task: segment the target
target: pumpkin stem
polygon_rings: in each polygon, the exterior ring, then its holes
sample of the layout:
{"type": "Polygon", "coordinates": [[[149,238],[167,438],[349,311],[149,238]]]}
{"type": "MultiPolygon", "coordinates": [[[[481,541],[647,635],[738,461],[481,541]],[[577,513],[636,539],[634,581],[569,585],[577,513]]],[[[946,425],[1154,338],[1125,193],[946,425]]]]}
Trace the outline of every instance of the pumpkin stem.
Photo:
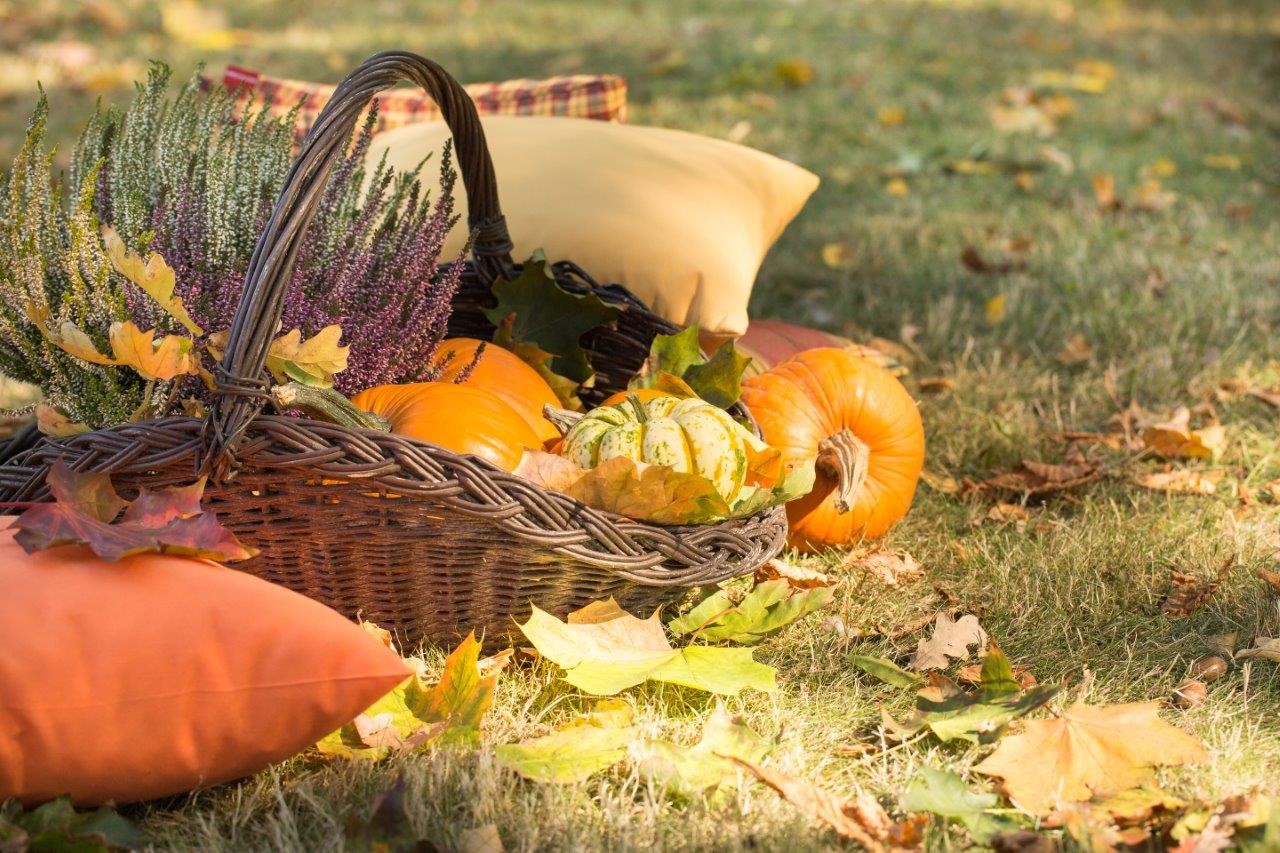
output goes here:
{"type": "Polygon", "coordinates": [[[847,428],[843,429],[820,442],[816,462],[816,471],[837,483],[834,499],[837,512],[843,514],[851,510],[857,494],[863,487],[868,473],[870,450],[868,445],[847,428]]]}
{"type": "Polygon", "coordinates": [[[651,419],[637,394],[627,394],[626,400],[633,410],[639,423],[644,425],[651,419]]]}
{"type": "Polygon", "coordinates": [[[563,435],[568,433],[570,429],[580,421],[584,416],[581,412],[576,412],[546,404],[543,408],[542,415],[548,421],[563,435]]]}
{"type": "Polygon", "coordinates": [[[340,393],[331,388],[317,388],[294,381],[271,388],[272,402],[279,411],[296,410],[314,419],[347,427],[370,429],[385,432],[390,431],[390,422],[379,415],[359,409],[340,393]]]}

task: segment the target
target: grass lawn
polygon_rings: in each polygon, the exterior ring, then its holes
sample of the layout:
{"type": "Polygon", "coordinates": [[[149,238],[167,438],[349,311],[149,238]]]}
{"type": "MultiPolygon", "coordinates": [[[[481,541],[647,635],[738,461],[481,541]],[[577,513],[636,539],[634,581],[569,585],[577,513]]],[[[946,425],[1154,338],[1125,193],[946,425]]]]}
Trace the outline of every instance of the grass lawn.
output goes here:
{"type": "MultiPolygon", "coordinates": [[[[1104,479],[1004,523],[986,518],[991,505],[922,486],[911,514],[888,541],[921,561],[925,580],[886,590],[870,576],[846,579],[832,607],[761,644],[756,657],[779,669],[779,690],[729,701],[760,732],[778,738],[773,764],[841,792],[872,791],[890,810],[921,764],[960,771],[975,789],[989,784],[967,770],[991,750],[921,741],[860,754],[855,743],[877,743],[882,709],[905,715],[910,693],[880,684],[848,664],[850,653],[903,657],[920,634],[893,641],[850,641],[852,629],[900,625],[947,602],[979,618],[1009,656],[1045,684],[1093,672],[1092,702],[1169,698],[1214,636],[1237,631],[1242,644],[1280,633],[1278,602],[1253,572],[1280,561],[1280,502],[1264,486],[1280,477],[1277,411],[1245,394],[1214,391],[1228,378],[1268,388],[1280,380],[1280,8],[1257,2],[1040,2],[1036,0],[620,2],[501,0],[454,3],[228,3],[231,24],[249,30],[246,45],[211,53],[166,35],[150,2],[118,0],[127,22],[113,38],[97,38],[71,4],[0,4],[0,15],[27,16],[21,37],[0,36],[0,65],[58,38],[87,38],[102,61],[163,58],[184,74],[199,60],[218,70],[228,60],[282,75],[334,79],[377,48],[413,48],[470,80],[591,71],[621,72],[631,81],[631,120],[730,137],[796,161],[822,175],[822,187],[766,261],[753,312],[904,344],[914,393],[922,376],[952,378],[955,388],[919,395],[929,439],[929,470],[979,481],[1025,458],[1060,462],[1063,431],[1106,431],[1108,419],[1131,400],[1154,412],[1207,403],[1228,430],[1226,451],[1193,467],[1222,474],[1214,496],[1171,495],[1139,488],[1132,477],[1159,468],[1158,460],[1090,445],[1084,451],[1108,468],[1104,479]],[[1001,132],[988,114],[1006,89],[1097,59],[1115,68],[1102,93],[1067,90],[1073,106],[1051,134],[1001,132]],[[1236,566],[1206,605],[1180,620],[1159,614],[1172,569],[1208,577],[1234,556],[1236,566]],[[1101,211],[1091,181],[1095,172],[1113,175],[1122,209],[1101,211]],[[813,68],[812,82],[788,86],[778,66],[792,59],[813,68]],[[968,246],[990,265],[1013,262],[1009,272],[976,272],[960,260],[968,246]],[[1077,358],[1062,358],[1065,343],[1080,334],[1077,358]]],[[[841,847],[836,835],[810,823],[763,785],[743,783],[726,804],[668,801],[627,770],[561,788],[522,781],[496,765],[490,745],[476,753],[415,755],[378,765],[286,763],[243,783],[126,811],[164,847],[210,850],[341,849],[348,817],[366,815],[373,795],[403,776],[412,832],[450,849],[470,827],[495,823],[508,849],[808,850],[841,847]]],[[[1257,789],[1280,795],[1280,664],[1259,660],[1236,664],[1197,709],[1163,713],[1207,744],[1211,764],[1161,772],[1161,783],[1177,795],[1212,800],[1257,789]]],[[[541,734],[587,704],[548,664],[504,671],[486,745],[541,734]]],[[[691,744],[714,700],[690,690],[654,687],[630,690],[644,732],[691,744]]],[[[69,142],[94,96],[73,86],[51,86],[53,137],[69,142]]],[[[32,96],[0,87],[0,155],[16,151],[32,96]]],[[[938,849],[972,844],[960,829],[931,836],[938,849]]]]}

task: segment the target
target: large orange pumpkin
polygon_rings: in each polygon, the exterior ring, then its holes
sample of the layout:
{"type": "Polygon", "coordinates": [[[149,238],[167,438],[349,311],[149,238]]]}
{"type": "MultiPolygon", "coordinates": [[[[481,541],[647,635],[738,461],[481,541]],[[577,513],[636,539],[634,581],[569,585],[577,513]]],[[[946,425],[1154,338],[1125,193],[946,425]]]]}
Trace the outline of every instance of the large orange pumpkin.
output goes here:
{"type": "Polygon", "coordinates": [[[782,453],[784,464],[816,462],[817,476],[813,491],[787,505],[793,547],[814,551],[883,535],[910,507],[924,459],[924,432],[917,406],[903,385],[884,368],[841,348],[821,348],[801,352],[761,375],[744,379],[743,400],[757,421],[767,442],[782,453]]]}
{"type": "Polygon", "coordinates": [[[391,431],[441,446],[460,454],[471,454],[488,460],[508,471],[515,470],[526,448],[542,448],[543,441],[529,424],[524,416],[495,393],[478,386],[445,382],[424,382],[377,386],[361,392],[350,400],[356,407],[381,416],[390,422],[391,431]]]}
{"type": "Polygon", "coordinates": [[[441,342],[432,361],[432,366],[440,370],[437,381],[454,383],[475,359],[476,350],[484,343],[484,351],[464,383],[485,389],[499,396],[521,414],[543,441],[559,438],[560,432],[542,416],[544,406],[560,407],[560,402],[553,390],[537,371],[514,353],[498,345],[471,338],[452,338],[441,342]]]}

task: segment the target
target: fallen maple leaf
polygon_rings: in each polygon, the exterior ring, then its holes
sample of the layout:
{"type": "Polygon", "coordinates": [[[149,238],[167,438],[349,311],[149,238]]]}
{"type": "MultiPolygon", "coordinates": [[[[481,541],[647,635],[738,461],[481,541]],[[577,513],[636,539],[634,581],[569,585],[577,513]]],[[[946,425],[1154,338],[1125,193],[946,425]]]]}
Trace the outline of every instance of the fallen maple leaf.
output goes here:
{"type": "Polygon", "coordinates": [[[900,803],[902,808],[915,812],[927,812],[943,818],[957,820],[967,829],[975,841],[983,845],[995,834],[1013,829],[1017,824],[1012,817],[998,812],[999,798],[995,793],[977,793],[970,790],[955,772],[922,765],[909,783],[900,803]]]}
{"type": "Polygon", "coordinates": [[[698,646],[675,649],[666,638],[658,612],[643,620],[621,610],[613,599],[590,606],[589,621],[579,621],[573,613],[565,623],[533,605],[529,620],[519,627],[541,655],[564,668],[566,681],[582,690],[598,695],[612,695],[650,679],[669,682],[722,695],[734,695],[747,687],[769,692],[775,688],[775,669],[753,660],[752,649],[698,646]]]}
{"type": "Polygon", "coordinates": [[[472,632],[447,657],[439,682],[430,686],[422,676],[427,663],[419,658],[403,659],[413,674],[346,725],[319,741],[315,747],[322,754],[347,758],[381,759],[391,754],[430,745],[478,746],[480,724],[493,703],[498,675],[496,669],[482,675],[479,665],[480,646],[472,632]]]}
{"type": "Polygon", "coordinates": [[[1242,650],[1236,653],[1236,657],[1244,659],[1257,658],[1280,662],[1280,638],[1271,638],[1259,636],[1254,639],[1254,645],[1247,649],[1242,650]]]}
{"type": "Polygon", "coordinates": [[[1153,211],[1163,210],[1173,204],[1177,198],[1177,193],[1165,189],[1159,180],[1153,177],[1148,177],[1139,184],[1133,191],[1132,199],[1134,206],[1142,210],[1153,211]]]}
{"type": "Polygon", "coordinates": [[[974,615],[968,614],[955,621],[946,611],[936,614],[933,636],[920,640],[915,653],[908,665],[909,669],[920,671],[931,669],[945,669],[950,665],[951,659],[963,660],[970,656],[969,646],[975,646],[981,651],[987,644],[987,634],[974,615]]]}
{"type": "Polygon", "coordinates": [[[258,550],[244,546],[231,532],[220,525],[214,512],[205,510],[200,503],[206,481],[202,478],[192,485],[154,490],[143,489],[131,504],[118,496],[106,472],[75,472],[60,460],[51,465],[45,479],[55,501],[28,509],[10,525],[18,531],[13,538],[29,553],[69,544],[86,544],[98,557],[111,562],[132,555],[151,552],[229,561],[250,559],[258,550]]]}
{"type": "Polygon", "coordinates": [[[903,178],[894,178],[887,182],[884,188],[886,193],[895,197],[907,197],[910,193],[910,186],[903,178]]]}
{"type": "Polygon", "coordinates": [[[994,752],[975,767],[978,772],[1002,779],[1004,789],[1016,805],[1038,815],[1050,814],[1059,803],[1084,802],[1095,796],[1107,797],[1152,781],[1154,764],[1175,765],[1208,761],[1208,754],[1197,739],[1160,719],[1158,701],[1107,706],[1090,706],[1078,701],[1056,719],[1026,721],[1024,732],[1003,738],[994,752]]]}
{"type": "Polygon", "coordinates": [[[986,520],[1001,523],[1013,523],[1021,525],[1029,519],[1028,511],[1020,505],[1002,502],[996,502],[990,509],[985,517],[986,520]]]}
{"type": "Polygon", "coordinates": [[[882,127],[891,128],[900,126],[906,123],[907,116],[906,111],[898,107],[882,107],[877,110],[877,121],[882,127]]]}
{"type": "Polygon", "coordinates": [[[916,559],[908,553],[879,547],[865,553],[859,554],[855,552],[839,566],[841,571],[851,571],[858,570],[868,573],[886,587],[892,588],[921,579],[924,573],[916,559]]]}
{"type": "Polygon", "coordinates": [[[1250,387],[1244,392],[1271,407],[1280,409],[1280,387],[1260,388],[1262,387],[1250,387]]]}
{"type": "Polygon", "coordinates": [[[747,645],[755,643],[830,603],[835,592],[828,587],[816,587],[800,591],[782,579],[762,582],[735,603],[728,592],[721,590],[707,597],[686,613],[670,622],[667,627],[677,636],[691,635],[713,642],[727,641],[747,645]]]}
{"type": "Polygon", "coordinates": [[[1255,573],[1268,584],[1273,592],[1280,596],[1280,572],[1276,572],[1258,568],[1255,573]]]}
{"type": "Polygon", "coordinates": [[[638,734],[633,724],[634,712],[629,704],[619,699],[601,699],[588,714],[578,716],[548,735],[496,747],[495,756],[499,764],[535,781],[563,784],[579,782],[624,760],[628,753],[628,747],[638,734]]]}

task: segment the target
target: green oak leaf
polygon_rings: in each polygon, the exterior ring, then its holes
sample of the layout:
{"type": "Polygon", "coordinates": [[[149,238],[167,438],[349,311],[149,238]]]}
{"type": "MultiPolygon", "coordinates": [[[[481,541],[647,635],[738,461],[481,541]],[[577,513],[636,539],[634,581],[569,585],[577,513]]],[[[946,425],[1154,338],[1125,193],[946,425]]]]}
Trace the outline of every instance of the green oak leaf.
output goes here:
{"type": "Polygon", "coordinates": [[[719,591],[705,599],[687,613],[669,623],[668,628],[678,636],[694,634],[702,639],[714,642],[726,641],[744,644],[754,644],[805,616],[829,604],[835,593],[830,587],[820,587],[808,590],[796,590],[784,579],[762,582],[735,604],[726,591],[719,591]]]}
{"type": "Polygon", "coordinates": [[[497,746],[495,752],[498,763],[532,780],[560,784],[579,782],[622,761],[627,756],[629,745],[636,736],[632,707],[620,699],[604,699],[599,701],[589,713],[575,718],[548,735],[519,742],[497,746]]]}
{"type": "Polygon", "coordinates": [[[663,740],[653,739],[642,741],[633,751],[641,776],[662,786],[668,792],[687,797],[705,794],[714,800],[732,782],[738,778],[739,767],[734,758],[753,763],[761,762],[774,745],[755,732],[740,719],[728,713],[721,702],[705,722],[702,736],[698,742],[688,747],[663,740]]]}
{"type": "Polygon", "coordinates": [[[525,262],[519,275],[513,279],[498,279],[491,290],[497,299],[496,307],[485,309],[485,316],[497,327],[514,314],[509,333],[512,340],[534,345],[553,356],[550,365],[554,372],[580,383],[587,381],[594,373],[579,342],[584,333],[613,321],[620,313],[619,309],[605,303],[595,294],[574,295],[558,284],[543,253],[539,249],[525,262]]]}
{"type": "Polygon", "coordinates": [[[909,812],[928,812],[947,819],[959,821],[977,842],[984,843],[995,833],[1017,828],[1017,821],[1006,815],[990,813],[999,803],[999,796],[993,793],[979,793],[971,791],[960,777],[953,772],[922,765],[917,774],[910,782],[900,802],[902,809],[909,812]]]}
{"type": "Polygon", "coordinates": [[[649,680],[662,681],[722,695],[735,695],[747,687],[769,692],[775,688],[775,669],[754,660],[751,649],[696,646],[675,649],[666,638],[657,612],[643,620],[621,610],[612,598],[570,614],[566,623],[533,605],[529,620],[519,627],[541,655],[565,669],[565,681],[586,692],[597,695],[611,695],[649,680]],[[589,609],[591,613],[589,622],[581,614],[589,609]]]}

